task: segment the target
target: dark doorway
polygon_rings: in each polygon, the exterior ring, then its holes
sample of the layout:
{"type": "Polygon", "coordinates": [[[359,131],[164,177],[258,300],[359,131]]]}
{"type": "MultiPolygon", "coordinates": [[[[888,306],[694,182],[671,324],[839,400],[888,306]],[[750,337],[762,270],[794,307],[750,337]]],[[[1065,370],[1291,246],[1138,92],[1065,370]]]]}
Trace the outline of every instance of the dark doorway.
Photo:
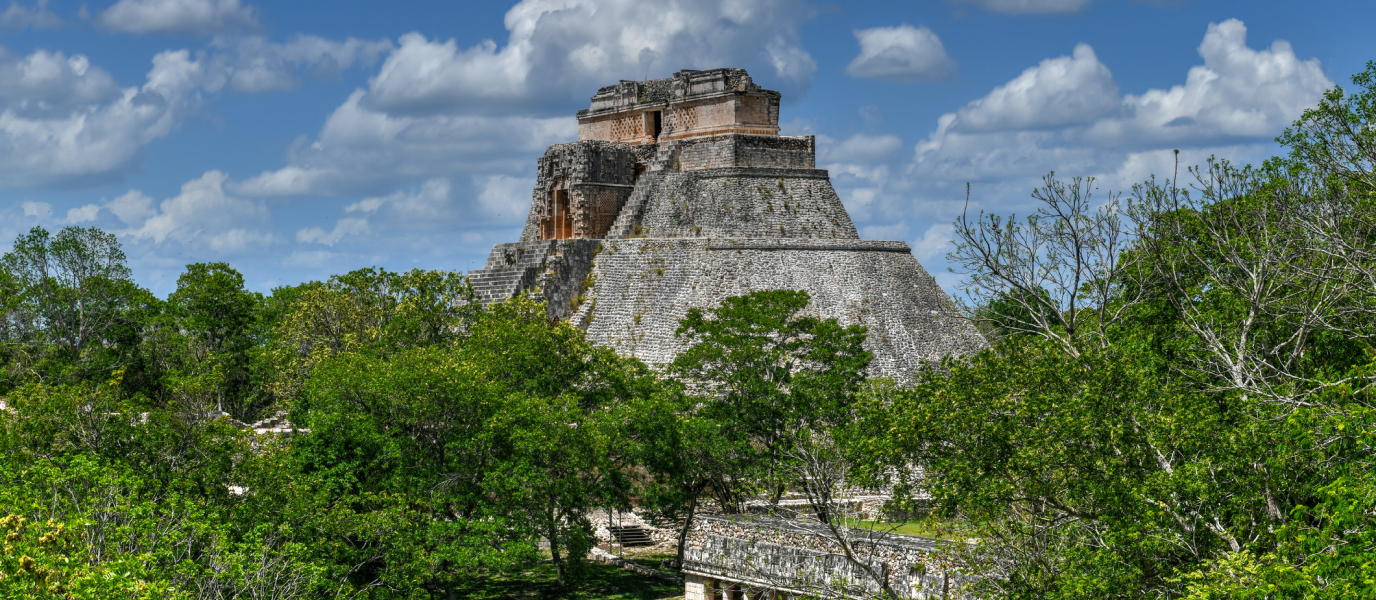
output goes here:
{"type": "Polygon", "coordinates": [[[653,126],[654,138],[658,139],[662,131],[662,111],[653,111],[653,126]]]}
{"type": "Polygon", "coordinates": [[[544,239],[567,239],[573,236],[573,221],[569,206],[569,201],[567,191],[562,189],[555,189],[553,193],[550,218],[546,225],[544,239]]]}

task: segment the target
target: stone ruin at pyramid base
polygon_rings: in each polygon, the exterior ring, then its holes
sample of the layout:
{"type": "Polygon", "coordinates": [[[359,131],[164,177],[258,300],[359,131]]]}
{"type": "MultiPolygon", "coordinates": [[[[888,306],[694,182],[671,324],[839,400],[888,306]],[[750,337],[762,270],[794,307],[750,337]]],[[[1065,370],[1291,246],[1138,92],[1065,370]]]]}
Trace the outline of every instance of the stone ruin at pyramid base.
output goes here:
{"type": "Polygon", "coordinates": [[[811,295],[810,314],[868,328],[867,348],[875,355],[870,374],[907,382],[923,363],[984,348],[987,344],[902,242],[862,240],[824,171],[816,168],[813,136],[779,136],[779,93],[756,86],[743,69],[718,69],[679,72],[669,79],[624,82],[598,90],[589,109],[578,112],[580,141],[550,147],[540,160],[531,209],[520,241],[495,246],[483,269],[470,272],[470,280],[484,302],[495,302],[529,291],[546,300],[550,316],[583,328],[591,341],[653,364],[665,364],[685,347],[673,333],[690,307],[713,308],[726,297],[770,289],[804,290],[811,295]]]}

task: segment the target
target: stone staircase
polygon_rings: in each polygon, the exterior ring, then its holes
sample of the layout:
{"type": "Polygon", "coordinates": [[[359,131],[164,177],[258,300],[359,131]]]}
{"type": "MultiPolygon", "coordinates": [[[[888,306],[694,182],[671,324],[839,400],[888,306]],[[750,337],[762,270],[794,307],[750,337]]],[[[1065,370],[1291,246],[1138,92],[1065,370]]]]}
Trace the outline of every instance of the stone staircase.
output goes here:
{"type": "Polygon", "coordinates": [[[546,300],[551,319],[565,319],[574,311],[575,300],[582,292],[582,285],[590,269],[600,241],[583,239],[566,239],[500,244],[494,247],[483,269],[468,272],[469,282],[484,305],[512,298],[526,291],[536,291],[539,299],[546,300]]]}
{"type": "Polygon", "coordinates": [[[678,158],[681,145],[679,141],[671,141],[658,144],[654,158],[650,161],[647,167],[647,172],[668,171],[673,171],[675,166],[674,161],[678,158]]]}
{"type": "Polygon", "coordinates": [[[654,195],[665,176],[664,171],[648,171],[640,176],[636,183],[635,190],[627,200],[605,235],[607,239],[621,239],[637,234],[637,228],[640,224],[647,200],[654,195]]]}
{"type": "Polygon", "coordinates": [[[523,242],[499,244],[494,247],[487,260],[483,269],[469,272],[469,282],[484,304],[511,298],[526,290],[532,289],[545,269],[547,259],[556,246],[555,239],[538,242],[523,242]]]}
{"type": "Polygon", "coordinates": [[[637,525],[629,526],[613,526],[608,528],[614,542],[621,547],[626,547],[647,546],[654,545],[654,541],[642,527],[637,525]]]}

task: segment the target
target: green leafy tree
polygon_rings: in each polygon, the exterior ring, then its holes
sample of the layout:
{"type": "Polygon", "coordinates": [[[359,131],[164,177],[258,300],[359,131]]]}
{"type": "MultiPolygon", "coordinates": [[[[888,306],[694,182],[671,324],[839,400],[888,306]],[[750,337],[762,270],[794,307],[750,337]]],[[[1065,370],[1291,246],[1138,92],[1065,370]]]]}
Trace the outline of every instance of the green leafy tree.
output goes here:
{"type": "Polygon", "coordinates": [[[264,402],[263,396],[257,393],[251,367],[252,351],[261,341],[257,314],[262,301],[261,296],[245,290],[243,276],[225,263],[197,263],[188,265],[185,271],[178,279],[178,288],[168,298],[169,309],[175,320],[179,334],[184,332],[190,346],[178,349],[191,355],[183,359],[183,368],[196,371],[209,367],[222,382],[216,407],[240,419],[252,421],[264,402]]]}
{"type": "Polygon", "coordinates": [[[124,254],[115,236],[95,228],[66,227],[53,236],[39,226],[16,239],[12,249],[0,259],[10,283],[8,317],[12,339],[23,341],[27,347],[23,355],[25,362],[11,367],[26,375],[45,377],[82,377],[115,367],[119,355],[110,348],[117,332],[125,323],[125,313],[139,290],[130,280],[124,254]]]}
{"type": "Polygon", "coordinates": [[[739,510],[747,496],[763,491],[776,503],[789,483],[786,469],[778,469],[800,430],[827,430],[849,419],[851,405],[872,355],[862,347],[867,333],[862,326],[841,327],[835,319],[821,319],[803,314],[810,300],[806,292],[773,289],[725,299],[719,307],[707,310],[690,308],[676,333],[690,345],[672,364],[671,370],[688,384],[697,405],[682,423],[685,446],[707,443],[697,465],[712,469],[682,482],[690,505],[696,502],[694,490],[708,490],[727,511],[739,510]]]}

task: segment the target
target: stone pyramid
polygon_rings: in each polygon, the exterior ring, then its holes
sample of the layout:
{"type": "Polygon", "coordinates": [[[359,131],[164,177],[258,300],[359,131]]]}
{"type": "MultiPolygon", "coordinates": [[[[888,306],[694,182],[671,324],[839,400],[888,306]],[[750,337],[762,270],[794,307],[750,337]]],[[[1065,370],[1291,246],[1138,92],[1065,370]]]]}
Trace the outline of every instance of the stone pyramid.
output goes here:
{"type": "Polygon", "coordinates": [[[584,328],[590,340],[654,364],[669,362],[685,345],[673,333],[689,307],[713,307],[726,297],[766,289],[801,289],[811,294],[813,315],[868,327],[867,348],[875,354],[870,374],[908,382],[922,363],[982,349],[987,343],[912,255],[905,242],[862,240],[830,182],[827,171],[815,168],[815,138],[778,135],[780,93],[758,87],[743,69],[719,69],[704,71],[683,70],[666,79],[622,82],[599,89],[589,108],[578,112],[580,141],[551,146],[540,160],[531,209],[520,241],[495,246],[483,269],[469,272],[470,281],[485,302],[499,301],[529,291],[547,300],[550,317],[584,328]]]}

